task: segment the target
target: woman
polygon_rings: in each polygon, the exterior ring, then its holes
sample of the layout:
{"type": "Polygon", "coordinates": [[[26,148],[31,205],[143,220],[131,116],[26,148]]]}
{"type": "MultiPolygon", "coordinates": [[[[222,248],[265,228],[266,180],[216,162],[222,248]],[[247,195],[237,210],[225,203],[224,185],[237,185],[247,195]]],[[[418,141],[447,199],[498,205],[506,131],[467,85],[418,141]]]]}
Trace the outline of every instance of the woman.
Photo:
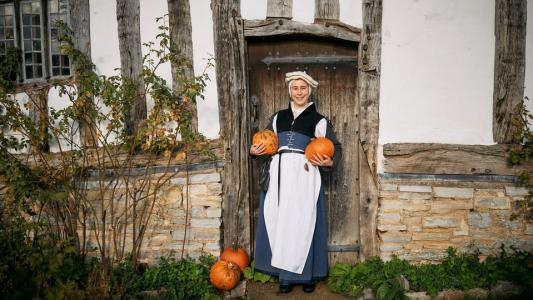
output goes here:
{"type": "MultiPolygon", "coordinates": [[[[279,277],[280,293],[289,293],[295,284],[302,284],[304,292],[314,292],[315,280],[326,278],[328,269],[327,226],[325,204],[321,172],[330,172],[341,158],[342,149],[334,134],[331,124],[320,114],[316,111],[316,105],[308,99],[318,84],[313,78],[304,72],[298,71],[286,74],[290,98],[289,108],[274,113],[267,127],[278,135],[278,153],[271,157],[269,170],[270,178],[267,191],[261,192],[259,216],[256,233],[255,270],[279,277]],[[326,137],[333,141],[335,148],[334,158],[316,155],[310,161],[305,157],[304,151],[308,143],[315,137],[326,137]]],[[[263,155],[265,147],[263,144],[253,144],[250,149],[250,154],[254,156],[263,155]]]]}

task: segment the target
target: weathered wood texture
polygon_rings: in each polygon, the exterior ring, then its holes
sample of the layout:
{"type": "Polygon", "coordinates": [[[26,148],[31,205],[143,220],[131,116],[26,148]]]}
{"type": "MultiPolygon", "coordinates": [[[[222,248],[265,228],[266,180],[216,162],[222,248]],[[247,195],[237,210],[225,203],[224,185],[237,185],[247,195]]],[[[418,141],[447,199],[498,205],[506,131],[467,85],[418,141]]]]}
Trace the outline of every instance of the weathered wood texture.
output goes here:
{"type": "Polygon", "coordinates": [[[292,18],[292,0],[268,0],[267,5],[267,18],[288,18],[288,19],[292,18]]]}
{"type": "Polygon", "coordinates": [[[516,111],[517,105],[524,101],[525,65],[526,31],[526,24],[527,12],[526,10],[527,0],[496,0],[495,33],[495,73],[493,104],[493,136],[495,141],[499,143],[511,143],[516,126],[513,123],[513,116],[516,111]]]}
{"type": "Polygon", "coordinates": [[[318,37],[334,38],[354,42],[360,42],[360,29],[338,22],[326,22],[323,24],[307,24],[289,20],[245,20],[244,27],[244,35],[247,37],[262,37],[273,36],[296,35],[310,35],[318,37]]]}
{"type": "Polygon", "coordinates": [[[384,164],[384,172],[389,173],[435,174],[478,174],[501,175],[517,175],[522,171],[529,170],[533,170],[533,163],[516,166],[512,166],[508,165],[507,160],[509,156],[509,152],[514,146],[509,144],[489,145],[457,145],[425,143],[398,143],[396,144],[386,144],[383,146],[384,164]]]}
{"type": "Polygon", "coordinates": [[[376,164],[376,154],[378,143],[379,109],[379,98],[381,51],[382,0],[371,0],[362,2],[363,10],[363,29],[359,55],[359,79],[360,117],[360,148],[359,171],[361,176],[360,181],[360,211],[361,248],[360,255],[361,260],[373,255],[378,255],[378,246],[376,222],[378,203],[376,164]]]}
{"type": "Polygon", "coordinates": [[[214,26],[214,37],[220,124],[221,132],[221,138],[224,142],[223,196],[223,208],[224,246],[231,246],[234,242],[250,252],[250,213],[249,209],[250,187],[250,170],[248,153],[250,144],[250,126],[250,110],[246,92],[245,51],[243,31],[243,24],[240,14],[240,1],[224,0],[213,0],[211,4],[214,26]]]}
{"type": "Polygon", "coordinates": [[[29,116],[32,121],[36,125],[39,135],[39,140],[30,140],[29,151],[30,153],[43,152],[48,152],[50,148],[49,144],[48,133],[49,128],[48,126],[49,122],[48,107],[48,95],[50,87],[46,86],[24,91],[28,94],[31,105],[29,112],[29,116]]]}
{"type": "MultiPolygon", "coordinates": [[[[249,90],[252,112],[252,132],[265,128],[271,116],[277,111],[288,107],[289,99],[287,85],[284,80],[285,73],[297,70],[304,70],[320,83],[318,88],[312,91],[312,98],[316,97],[317,108],[319,112],[329,118],[343,147],[342,160],[332,174],[326,174],[324,189],[327,201],[329,242],[332,249],[356,249],[359,242],[359,214],[358,151],[358,120],[357,73],[354,62],[348,63],[335,63],[335,59],[341,57],[357,57],[356,43],[351,42],[326,40],[303,36],[296,36],[289,39],[279,37],[248,41],[249,90]],[[265,64],[263,59],[274,55],[279,58],[288,57],[296,57],[310,58],[305,62],[292,62],[288,61],[265,64]],[[316,56],[329,58],[325,61],[312,61],[316,56]]],[[[258,159],[252,162],[253,211],[256,221],[259,201],[258,177],[262,161],[258,159]]],[[[329,256],[330,264],[338,262],[356,262],[358,258],[357,251],[346,252],[331,252],[329,256]]]]}
{"type": "Polygon", "coordinates": [[[338,20],[339,18],[340,13],[339,0],[315,0],[315,17],[314,15],[315,20],[338,20]]]}
{"type": "MultiPolygon", "coordinates": [[[[170,36],[172,45],[171,48],[176,50],[186,61],[188,65],[182,66],[178,66],[174,63],[171,62],[171,67],[173,86],[173,90],[176,91],[180,90],[180,82],[183,82],[182,78],[190,82],[194,77],[193,56],[192,31],[189,0],[168,0],[169,24],[170,36]]],[[[195,99],[190,99],[194,102],[190,102],[189,110],[191,117],[191,128],[194,132],[198,132],[198,120],[195,99]]]]}
{"type": "MultiPolygon", "coordinates": [[[[83,53],[87,59],[91,59],[90,21],[90,9],[89,0],[68,0],[69,12],[69,25],[73,33],[73,43],[74,47],[83,53]]],[[[86,116],[82,119],[78,120],[81,146],[92,147],[96,146],[96,139],[93,128],[95,124],[95,120],[86,119],[90,116],[86,116]]],[[[76,79],[78,87],[78,91],[82,91],[83,87],[79,77],[80,72],[90,71],[88,66],[82,62],[80,63],[73,62],[73,73],[76,79]],[[81,68],[87,68],[84,70],[81,68]]]]}
{"type": "Polygon", "coordinates": [[[121,74],[133,82],[137,85],[137,94],[134,102],[131,108],[127,119],[125,125],[127,132],[134,133],[142,120],[146,119],[147,115],[146,98],[145,93],[144,82],[141,76],[143,66],[142,63],[142,57],[140,31],[140,0],[116,0],[116,13],[118,24],[119,47],[121,66],[121,74]]]}

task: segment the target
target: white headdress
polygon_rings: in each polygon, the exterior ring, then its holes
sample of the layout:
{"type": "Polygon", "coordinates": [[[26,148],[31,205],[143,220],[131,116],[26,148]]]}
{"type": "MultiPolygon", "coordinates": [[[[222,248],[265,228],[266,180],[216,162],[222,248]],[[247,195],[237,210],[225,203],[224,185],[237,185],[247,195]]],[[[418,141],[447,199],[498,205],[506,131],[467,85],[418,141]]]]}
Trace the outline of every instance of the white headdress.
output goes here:
{"type": "Polygon", "coordinates": [[[318,86],[318,82],[315,80],[309,75],[304,71],[296,71],[287,73],[286,74],[285,82],[290,84],[291,81],[296,79],[300,79],[305,81],[308,83],[310,87],[315,88],[318,86]]]}

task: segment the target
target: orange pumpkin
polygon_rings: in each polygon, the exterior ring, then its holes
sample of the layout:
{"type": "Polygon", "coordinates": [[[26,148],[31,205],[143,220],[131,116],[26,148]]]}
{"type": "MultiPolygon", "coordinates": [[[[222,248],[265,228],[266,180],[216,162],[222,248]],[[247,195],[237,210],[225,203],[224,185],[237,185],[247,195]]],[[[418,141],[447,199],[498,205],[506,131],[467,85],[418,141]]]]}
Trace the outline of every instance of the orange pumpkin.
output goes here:
{"type": "Polygon", "coordinates": [[[249,259],[248,255],[244,249],[240,248],[235,248],[229,247],[224,250],[220,258],[222,260],[228,261],[238,265],[241,271],[243,271],[249,264],[249,259]]]}
{"type": "Polygon", "coordinates": [[[252,141],[253,145],[263,143],[265,146],[265,150],[264,154],[271,155],[275,154],[277,152],[278,148],[278,140],[276,135],[273,131],[266,129],[258,132],[254,134],[252,141]]]}
{"type": "Polygon", "coordinates": [[[307,145],[307,146],[305,150],[305,154],[308,160],[309,160],[313,159],[315,154],[324,155],[328,156],[328,157],[332,158],[335,150],[333,142],[329,139],[324,137],[319,137],[314,139],[307,145]]]}
{"type": "Polygon", "coordinates": [[[231,262],[220,260],[213,265],[210,272],[210,281],[212,285],[219,289],[226,290],[230,290],[234,288],[238,283],[240,279],[241,272],[238,265],[231,262]]]}

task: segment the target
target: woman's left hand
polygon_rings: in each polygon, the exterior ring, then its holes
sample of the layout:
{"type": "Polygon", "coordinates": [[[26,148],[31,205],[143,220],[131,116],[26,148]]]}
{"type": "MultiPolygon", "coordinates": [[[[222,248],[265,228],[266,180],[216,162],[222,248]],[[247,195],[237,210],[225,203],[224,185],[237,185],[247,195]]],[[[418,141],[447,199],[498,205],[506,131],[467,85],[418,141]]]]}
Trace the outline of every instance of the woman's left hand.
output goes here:
{"type": "Polygon", "coordinates": [[[314,158],[310,160],[311,164],[315,166],[330,167],[333,165],[333,160],[329,157],[325,155],[319,156],[321,155],[316,154],[312,157],[314,158]]]}

